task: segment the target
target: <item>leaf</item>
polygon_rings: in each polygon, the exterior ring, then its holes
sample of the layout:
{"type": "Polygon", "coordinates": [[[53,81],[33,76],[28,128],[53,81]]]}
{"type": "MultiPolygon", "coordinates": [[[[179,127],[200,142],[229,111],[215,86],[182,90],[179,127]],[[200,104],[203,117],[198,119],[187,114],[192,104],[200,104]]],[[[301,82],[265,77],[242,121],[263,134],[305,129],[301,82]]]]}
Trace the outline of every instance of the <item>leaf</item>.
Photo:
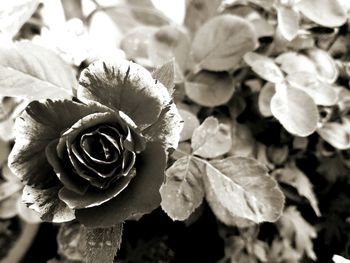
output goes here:
{"type": "Polygon", "coordinates": [[[39,0],[18,0],[14,1],[1,1],[0,6],[0,33],[8,35],[10,38],[14,37],[27,20],[32,16],[36,9],[39,4],[39,0]]]}
{"type": "Polygon", "coordinates": [[[299,28],[299,23],[300,17],[299,13],[290,6],[286,6],[282,4],[280,4],[276,6],[277,11],[278,23],[278,28],[283,36],[285,38],[289,41],[293,40],[297,35],[299,28]]]}
{"type": "Polygon", "coordinates": [[[312,239],[316,237],[317,233],[313,226],[308,223],[301,215],[297,208],[293,206],[289,206],[284,212],[282,216],[278,222],[280,229],[281,236],[289,240],[295,244],[296,250],[303,253],[305,252],[310,259],[316,260],[317,258],[314,252],[312,239]]]}
{"type": "Polygon", "coordinates": [[[9,48],[1,47],[0,50],[0,95],[5,96],[20,97],[32,100],[37,100],[47,98],[57,99],[70,98],[72,93],[72,89],[76,89],[77,82],[72,69],[57,55],[53,52],[29,42],[18,42],[9,48]]]}
{"type": "Polygon", "coordinates": [[[86,258],[84,261],[87,263],[104,262],[108,263],[108,262],[112,263],[117,251],[120,247],[122,240],[123,224],[118,224],[108,228],[86,228],[86,245],[87,249],[86,254],[86,258]]]}
{"type": "Polygon", "coordinates": [[[192,138],[191,146],[193,150],[193,154],[198,155],[205,158],[213,158],[217,157],[226,153],[230,150],[232,145],[230,129],[229,125],[221,123],[214,117],[207,117],[204,121],[199,127],[195,129],[193,133],[192,138]]]}
{"type": "Polygon", "coordinates": [[[336,263],[350,263],[350,260],[347,259],[343,257],[338,255],[334,255],[332,258],[332,260],[336,263]]]}
{"type": "Polygon", "coordinates": [[[330,144],[337,149],[341,150],[345,150],[350,149],[350,129],[349,124],[345,124],[333,122],[328,122],[330,123],[326,123],[321,127],[317,129],[317,132],[322,138],[324,140],[330,144]]]}
{"type": "Polygon", "coordinates": [[[284,78],[283,74],[279,68],[274,62],[271,58],[252,52],[250,52],[244,55],[244,61],[251,67],[254,72],[264,79],[273,83],[278,83],[282,82],[284,78]]]}
{"type": "Polygon", "coordinates": [[[257,45],[257,38],[252,24],[246,20],[237,16],[226,14],[217,16],[211,19],[198,29],[193,40],[192,49],[193,57],[199,68],[214,71],[222,71],[229,70],[236,67],[241,60],[244,54],[255,49],[257,45]]]}
{"type": "Polygon", "coordinates": [[[173,95],[175,86],[174,82],[175,66],[175,61],[172,59],[166,63],[156,68],[152,73],[152,77],[157,80],[161,82],[168,90],[169,94],[173,95]]]}
{"type": "Polygon", "coordinates": [[[73,223],[63,224],[61,227],[57,236],[58,245],[60,254],[63,255],[70,260],[79,261],[86,263],[102,262],[107,263],[112,263],[117,251],[120,247],[123,229],[123,225],[119,224],[108,228],[87,228],[74,221],[73,223]]]}
{"type": "Polygon", "coordinates": [[[207,165],[206,174],[204,180],[206,199],[214,213],[224,224],[235,226],[246,226],[253,222],[260,223],[265,221],[272,222],[276,221],[282,213],[284,202],[284,197],[282,193],[279,189],[275,180],[268,175],[266,168],[255,160],[250,158],[240,157],[229,157],[225,159],[212,161],[207,165]]]}
{"type": "Polygon", "coordinates": [[[178,24],[183,24],[185,16],[186,6],[186,1],[184,0],[179,0],[175,1],[169,0],[152,0],[153,5],[162,12],[173,21],[177,23],[178,24]]]}
{"type": "Polygon", "coordinates": [[[297,190],[299,195],[305,197],[310,203],[314,211],[317,216],[322,216],[318,207],[318,203],[317,199],[313,190],[313,187],[307,176],[293,163],[287,166],[287,167],[275,170],[274,173],[277,177],[276,179],[279,181],[292,186],[297,190]]]}
{"type": "Polygon", "coordinates": [[[235,87],[233,79],[227,72],[218,72],[200,71],[194,78],[189,81],[185,82],[185,87],[186,95],[192,100],[200,105],[208,107],[213,107],[225,104],[229,101],[235,91],[235,87]]]}
{"type": "Polygon", "coordinates": [[[184,122],[184,125],[180,135],[180,141],[185,141],[189,139],[191,139],[193,133],[195,129],[199,127],[200,124],[198,118],[194,114],[189,111],[181,109],[178,110],[184,122]]]}
{"type": "Polygon", "coordinates": [[[337,67],[333,58],[325,51],[321,49],[313,48],[314,49],[309,49],[307,52],[309,59],[314,62],[318,76],[321,80],[326,81],[329,83],[334,83],[334,82],[338,77],[338,72],[337,67]]]}
{"type": "MultiPolygon", "coordinates": [[[[0,202],[8,198],[12,195],[21,190],[23,186],[20,182],[10,181],[0,182],[0,202]]],[[[14,174],[13,176],[15,176],[14,174]]]]}
{"type": "Polygon", "coordinates": [[[275,239],[274,239],[270,248],[268,258],[270,263],[271,262],[285,262],[296,263],[300,262],[303,253],[301,253],[295,250],[292,246],[288,240],[284,239],[277,238],[275,239]]]}
{"type": "Polygon", "coordinates": [[[184,22],[187,28],[189,28],[191,32],[196,32],[198,28],[202,26],[206,21],[217,13],[222,0],[199,0],[195,1],[186,1],[186,9],[185,20],[184,22]]]}
{"type": "Polygon", "coordinates": [[[273,37],[275,33],[275,29],[273,25],[269,23],[266,19],[261,17],[256,17],[258,18],[254,18],[251,21],[254,26],[255,30],[256,33],[258,38],[269,37],[273,37]]]}
{"type": "Polygon", "coordinates": [[[338,27],[344,24],[347,19],[347,15],[345,10],[338,0],[320,0],[316,1],[312,0],[301,0],[296,3],[296,8],[305,16],[314,22],[326,27],[338,27]]]}
{"type": "Polygon", "coordinates": [[[205,164],[190,156],[186,156],[176,161],[166,172],[166,179],[160,189],[162,200],[161,205],[163,210],[174,220],[186,220],[202,202],[204,195],[204,189],[202,179],[205,169],[205,164]]]}
{"type": "Polygon", "coordinates": [[[272,97],[271,102],[271,111],[274,117],[279,120],[279,121],[286,130],[291,133],[297,135],[301,137],[305,137],[311,134],[316,130],[318,119],[318,113],[316,105],[310,96],[303,91],[299,89],[294,88],[281,84],[276,89],[276,94],[272,97]]]}
{"type": "Polygon", "coordinates": [[[275,87],[275,85],[271,83],[266,83],[262,88],[259,94],[258,101],[258,105],[260,113],[265,117],[269,117],[272,116],[271,107],[270,109],[271,100],[273,96],[276,92],[275,87]]]}
{"type": "Polygon", "coordinates": [[[170,60],[175,58],[175,78],[179,83],[183,78],[183,71],[186,69],[188,61],[190,49],[190,40],[188,35],[182,27],[173,25],[167,25],[162,27],[150,37],[147,53],[150,60],[156,66],[164,64],[170,60]]]}
{"type": "Polygon", "coordinates": [[[244,157],[251,157],[254,155],[255,147],[255,141],[251,131],[247,125],[241,124],[237,122],[233,122],[232,127],[232,146],[230,151],[229,152],[230,155],[232,155],[244,157]]]}
{"type": "Polygon", "coordinates": [[[16,205],[19,198],[20,198],[20,194],[19,193],[15,193],[6,199],[1,201],[0,204],[0,219],[8,219],[13,217],[17,215],[17,209],[16,205]]]}
{"type": "Polygon", "coordinates": [[[275,60],[276,63],[280,64],[280,67],[285,73],[290,74],[297,72],[302,72],[300,71],[309,72],[314,74],[317,72],[316,69],[315,64],[306,56],[302,54],[295,52],[285,52],[278,56],[275,60]]]}
{"type": "Polygon", "coordinates": [[[149,26],[138,26],[127,32],[127,33],[123,38],[121,41],[120,45],[121,49],[125,52],[128,59],[148,58],[148,53],[147,51],[150,40],[150,38],[158,31],[157,27],[149,26]]]}
{"type": "Polygon", "coordinates": [[[124,33],[128,32],[134,28],[142,25],[155,26],[161,26],[169,23],[168,19],[161,12],[156,9],[150,0],[129,0],[122,4],[109,6],[103,8],[103,12],[105,12],[113,21],[116,27],[124,33]]]}
{"type": "Polygon", "coordinates": [[[293,88],[297,88],[307,93],[314,101],[316,105],[331,106],[337,103],[338,97],[337,93],[335,89],[331,84],[318,80],[317,75],[307,72],[294,72],[296,73],[289,74],[286,78],[288,82],[293,88]]]}

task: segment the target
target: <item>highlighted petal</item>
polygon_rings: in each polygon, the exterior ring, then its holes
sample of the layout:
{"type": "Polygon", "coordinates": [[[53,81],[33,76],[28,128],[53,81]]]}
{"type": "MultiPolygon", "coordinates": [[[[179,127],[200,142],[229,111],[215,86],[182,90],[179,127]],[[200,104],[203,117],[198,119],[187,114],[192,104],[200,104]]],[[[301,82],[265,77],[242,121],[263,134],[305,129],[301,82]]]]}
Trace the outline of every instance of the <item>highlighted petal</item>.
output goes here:
{"type": "Polygon", "coordinates": [[[152,77],[151,73],[141,66],[125,60],[120,60],[113,63],[107,63],[100,61],[95,62],[82,72],[79,81],[81,85],[78,89],[78,98],[83,101],[96,101],[113,109],[120,110],[127,114],[138,126],[149,126],[157,120],[161,111],[171,100],[169,93],[165,87],[159,82],[155,81],[152,77]]]}

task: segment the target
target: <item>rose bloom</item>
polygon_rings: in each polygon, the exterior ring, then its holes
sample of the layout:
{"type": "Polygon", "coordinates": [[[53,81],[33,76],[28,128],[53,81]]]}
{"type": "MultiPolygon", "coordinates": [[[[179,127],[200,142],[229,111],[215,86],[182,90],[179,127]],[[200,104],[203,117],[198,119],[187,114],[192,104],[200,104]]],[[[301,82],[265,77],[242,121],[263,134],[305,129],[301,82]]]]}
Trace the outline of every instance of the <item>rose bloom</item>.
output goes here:
{"type": "Polygon", "coordinates": [[[161,204],[159,189],[163,181],[168,151],[177,147],[182,126],[182,122],[167,88],[157,80],[143,67],[128,61],[121,60],[111,64],[100,61],[95,62],[82,72],[79,80],[80,84],[76,93],[77,100],[56,100],[34,101],[30,103],[22,114],[16,121],[16,141],[9,158],[10,169],[26,184],[22,198],[27,205],[38,212],[43,220],[54,222],[64,222],[76,219],[88,227],[107,227],[150,212],[161,204]]]}

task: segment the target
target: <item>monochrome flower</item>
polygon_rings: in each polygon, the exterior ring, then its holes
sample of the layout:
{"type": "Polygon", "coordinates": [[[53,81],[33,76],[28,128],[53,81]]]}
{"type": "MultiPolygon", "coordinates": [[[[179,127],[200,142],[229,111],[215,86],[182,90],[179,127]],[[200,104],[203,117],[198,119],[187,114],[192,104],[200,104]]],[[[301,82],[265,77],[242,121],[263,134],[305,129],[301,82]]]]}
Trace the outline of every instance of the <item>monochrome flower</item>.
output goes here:
{"type": "Polygon", "coordinates": [[[40,214],[43,220],[57,222],[69,221],[75,218],[85,225],[97,227],[114,225],[139,215],[150,212],[160,204],[159,188],[163,181],[168,151],[177,147],[182,124],[176,108],[166,87],[158,81],[143,67],[128,61],[121,60],[111,63],[97,61],[84,70],[80,77],[76,100],[56,100],[34,101],[30,103],[22,114],[16,121],[16,142],[10,156],[9,164],[14,173],[22,179],[26,185],[23,194],[23,201],[40,214]]]}

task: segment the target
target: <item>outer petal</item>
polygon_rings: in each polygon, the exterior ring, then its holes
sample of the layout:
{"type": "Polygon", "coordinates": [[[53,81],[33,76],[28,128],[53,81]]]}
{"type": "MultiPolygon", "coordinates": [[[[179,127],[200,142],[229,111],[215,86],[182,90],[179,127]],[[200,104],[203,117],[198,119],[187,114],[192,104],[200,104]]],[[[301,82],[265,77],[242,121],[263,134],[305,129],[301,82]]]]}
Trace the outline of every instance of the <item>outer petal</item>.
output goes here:
{"type": "Polygon", "coordinates": [[[136,176],[130,183],[126,189],[113,199],[99,206],[86,209],[80,209],[76,210],[76,217],[83,225],[94,227],[105,227],[114,225],[124,221],[134,216],[148,213],[160,205],[161,200],[159,190],[164,178],[164,172],[166,165],[166,155],[162,146],[158,143],[148,143],[146,149],[136,158],[138,159],[136,176]]]}
{"type": "Polygon", "coordinates": [[[152,78],[151,73],[141,66],[125,60],[120,60],[113,63],[107,63],[100,61],[95,62],[82,72],[79,81],[81,85],[78,89],[78,98],[83,101],[90,100],[99,102],[109,107],[123,111],[139,126],[148,126],[156,121],[161,111],[169,102],[171,98],[168,91],[161,83],[156,81],[152,78]]]}
{"type": "Polygon", "coordinates": [[[59,187],[54,187],[43,190],[36,189],[29,186],[25,186],[23,192],[22,200],[26,204],[32,209],[39,213],[42,220],[50,222],[60,223],[70,221],[75,218],[73,210],[69,209],[67,205],[58,198],[58,193],[59,187]]]}
{"type": "Polygon", "coordinates": [[[27,185],[43,188],[51,186],[58,183],[58,179],[52,172],[52,167],[48,162],[45,155],[45,148],[50,142],[60,137],[60,134],[73,125],[73,124],[86,115],[98,112],[104,112],[109,109],[97,103],[87,105],[66,100],[59,100],[57,101],[48,100],[41,102],[35,101],[31,102],[19,118],[17,118],[15,126],[16,130],[16,142],[9,157],[9,164],[12,171],[24,181],[27,185]]]}
{"type": "Polygon", "coordinates": [[[164,108],[161,113],[158,120],[153,124],[149,127],[142,131],[143,135],[150,141],[158,141],[163,144],[166,149],[172,148],[175,149],[177,148],[183,126],[183,121],[174,103],[171,104],[164,108]]]}
{"type": "Polygon", "coordinates": [[[114,187],[111,187],[107,189],[99,190],[100,189],[90,187],[84,195],[80,195],[64,187],[60,190],[59,195],[60,199],[66,203],[70,208],[75,209],[92,207],[100,205],[106,202],[116,196],[125,189],[128,185],[131,179],[134,177],[135,171],[131,171],[129,175],[121,178],[116,182],[114,187]]]}
{"type": "Polygon", "coordinates": [[[89,186],[89,182],[86,180],[74,174],[69,169],[72,167],[69,165],[65,165],[62,160],[58,157],[56,147],[57,147],[58,139],[49,143],[45,150],[46,150],[46,156],[48,161],[52,167],[53,167],[54,171],[62,184],[66,187],[80,194],[81,195],[85,193],[89,186]]]}

